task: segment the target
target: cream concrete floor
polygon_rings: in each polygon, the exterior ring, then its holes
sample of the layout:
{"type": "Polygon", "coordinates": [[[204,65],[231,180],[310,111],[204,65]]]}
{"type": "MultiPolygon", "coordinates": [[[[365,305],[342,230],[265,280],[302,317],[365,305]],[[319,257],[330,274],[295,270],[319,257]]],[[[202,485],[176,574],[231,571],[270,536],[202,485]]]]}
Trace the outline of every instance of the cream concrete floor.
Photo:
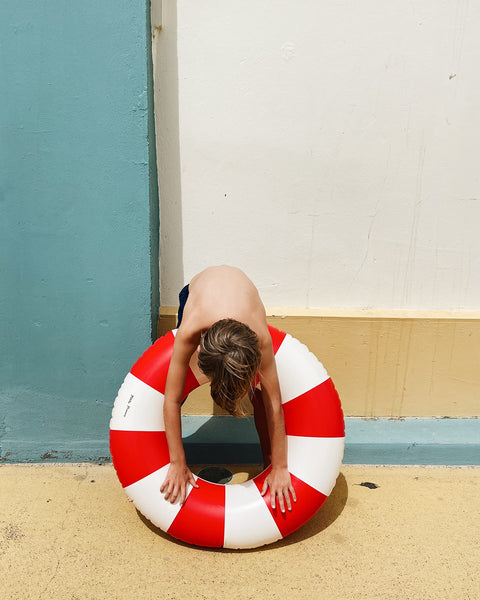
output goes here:
{"type": "MultiPolygon", "coordinates": [[[[0,466],[0,600],[76,600],[125,599],[132,600],[263,599],[434,599],[475,600],[480,598],[480,468],[396,467],[344,466],[334,491],[322,509],[301,529],[280,542],[255,550],[241,551],[200,549],[175,541],[149,524],[127,500],[111,465],[4,465],[0,466]],[[378,484],[377,489],[360,486],[363,481],[378,484]]],[[[235,480],[249,477],[240,471],[235,480]]]]}

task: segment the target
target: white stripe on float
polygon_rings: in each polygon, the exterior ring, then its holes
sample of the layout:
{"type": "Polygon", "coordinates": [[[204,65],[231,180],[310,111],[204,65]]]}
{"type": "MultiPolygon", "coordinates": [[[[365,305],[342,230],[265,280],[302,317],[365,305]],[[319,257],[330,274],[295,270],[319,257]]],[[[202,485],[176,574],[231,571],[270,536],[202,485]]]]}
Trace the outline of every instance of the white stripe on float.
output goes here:
{"type": "MultiPolygon", "coordinates": [[[[164,495],[159,491],[165,479],[170,463],[160,469],[125,488],[125,491],[129,499],[133,501],[138,510],[155,525],[165,531],[167,531],[182,508],[178,499],[173,504],[164,499],[164,495]]],[[[193,488],[189,484],[187,487],[187,497],[193,488]]]]}
{"type": "Polygon", "coordinates": [[[250,480],[242,484],[226,485],[225,533],[224,548],[251,548],[270,543],[282,538],[281,534],[266,504],[253,480],[250,480]]]}
{"type": "Polygon", "coordinates": [[[321,438],[294,436],[287,436],[288,450],[288,468],[291,473],[309,485],[327,496],[331,493],[339,473],[342,461],[344,449],[344,437],[338,438],[321,438]]]}
{"type": "Polygon", "coordinates": [[[299,396],[326,381],[329,377],[328,373],[313,353],[310,352],[306,346],[290,335],[288,333],[275,356],[279,382],[283,403],[287,402],[299,396]]]}
{"type": "Polygon", "coordinates": [[[128,431],[165,431],[163,415],[163,403],[164,397],[161,393],[149,386],[130,373],[126,377],[118,393],[114,406],[110,423],[110,429],[128,431]]]}

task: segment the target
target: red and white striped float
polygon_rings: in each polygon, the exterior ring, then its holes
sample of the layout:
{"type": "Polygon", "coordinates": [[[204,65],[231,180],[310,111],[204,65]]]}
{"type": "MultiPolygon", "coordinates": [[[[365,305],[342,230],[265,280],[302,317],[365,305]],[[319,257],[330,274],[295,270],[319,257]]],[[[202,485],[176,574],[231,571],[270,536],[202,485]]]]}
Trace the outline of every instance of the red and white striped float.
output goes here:
{"type": "MultiPolygon", "coordinates": [[[[339,397],[325,369],[312,353],[295,338],[269,326],[275,354],[284,412],[288,444],[288,465],[297,499],[291,511],[281,512],[278,507],[272,510],[268,493],[262,497],[260,492],[270,467],[253,479],[241,484],[223,485],[211,483],[196,477],[199,488],[189,487],[187,499],[183,506],[165,501],[159,490],[169,469],[169,456],[163,417],[163,394],[176,331],[170,332],[155,342],[134,365],[125,380],[116,399],[110,424],[110,447],[114,465],[122,486],[139,511],[155,525],[182,541],[201,546],[237,548],[251,548],[270,543],[286,536],[308,521],[322,505],[333,488],[340,470],[344,447],[344,422],[339,397]]],[[[184,391],[185,396],[200,385],[189,370],[184,391]]]]}

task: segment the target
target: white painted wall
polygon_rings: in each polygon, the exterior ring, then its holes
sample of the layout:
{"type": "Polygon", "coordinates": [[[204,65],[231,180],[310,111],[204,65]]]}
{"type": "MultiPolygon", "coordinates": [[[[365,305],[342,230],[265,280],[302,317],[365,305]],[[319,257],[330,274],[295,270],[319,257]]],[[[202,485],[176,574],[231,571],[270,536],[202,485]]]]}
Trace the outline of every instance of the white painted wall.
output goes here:
{"type": "Polygon", "coordinates": [[[243,267],[259,288],[265,305],[306,307],[422,309],[480,309],[480,195],[478,138],[480,130],[480,3],[449,0],[400,1],[358,0],[241,0],[163,0],[162,30],[155,40],[157,133],[162,226],[161,241],[162,305],[175,305],[178,288],[198,271],[211,264],[226,263],[243,267]]]}

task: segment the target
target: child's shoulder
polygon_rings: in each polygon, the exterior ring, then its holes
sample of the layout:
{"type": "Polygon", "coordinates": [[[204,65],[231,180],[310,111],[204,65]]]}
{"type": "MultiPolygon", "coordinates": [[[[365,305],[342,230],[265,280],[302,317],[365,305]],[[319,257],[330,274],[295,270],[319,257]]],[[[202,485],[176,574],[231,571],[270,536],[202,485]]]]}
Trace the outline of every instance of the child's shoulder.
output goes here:
{"type": "Polygon", "coordinates": [[[188,301],[185,306],[182,321],[177,334],[180,334],[181,338],[187,340],[199,340],[202,334],[210,325],[208,318],[202,308],[201,304],[194,295],[190,295],[188,301]]]}

